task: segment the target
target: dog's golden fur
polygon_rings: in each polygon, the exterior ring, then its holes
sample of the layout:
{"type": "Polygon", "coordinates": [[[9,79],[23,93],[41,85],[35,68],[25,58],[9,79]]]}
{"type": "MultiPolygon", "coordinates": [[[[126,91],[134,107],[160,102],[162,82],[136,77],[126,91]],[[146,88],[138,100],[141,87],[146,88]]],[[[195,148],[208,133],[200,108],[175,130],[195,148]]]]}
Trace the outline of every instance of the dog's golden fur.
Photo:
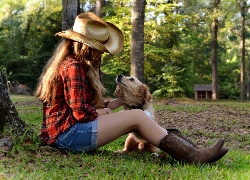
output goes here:
{"type": "MultiPolygon", "coordinates": [[[[126,77],[122,75],[118,75],[116,80],[117,84],[117,86],[114,94],[123,100],[123,106],[124,110],[136,109],[140,109],[148,111],[150,115],[152,120],[155,120],[154,114],[154,110],[152,102],[152,97],[147,86],[139,81],[137,78],[133,77],[126,77]]],[[[158,148],[157,148],[149,143],[143,138],[141,136],[138,132],[133,132],[128,134],[128,136],[125,142],[125,145],[122,151],[118,151],[122,154],[128,153],[129,152],[138,150],[141,152],[150,151],[148,152],[154,153],[158,152],[158,148]]]]}

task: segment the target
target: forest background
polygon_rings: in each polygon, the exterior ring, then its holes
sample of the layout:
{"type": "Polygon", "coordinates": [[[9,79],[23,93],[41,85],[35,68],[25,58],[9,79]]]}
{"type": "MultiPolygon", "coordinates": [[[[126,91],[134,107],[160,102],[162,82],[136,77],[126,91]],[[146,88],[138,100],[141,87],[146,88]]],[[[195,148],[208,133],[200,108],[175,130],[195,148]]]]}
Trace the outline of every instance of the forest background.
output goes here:
{"type": "MultiPolygon", "coordinates": [[[[241,91],[241,66],[242,20],[244,14],[245,23],[245,44],[246,48],[245,52],[246,64],[245,69],[243,73],[249,77],[245,86],[250,82],[250,74],[249,39],[250,35],[249,30],[249,1],[227,0],[221,0],[219,7],[219,11],[215,14],[213,13],[214,1],[210,0],[183,0],[175,1],[153,0],[148,0],[145,9],[144,38],[144,78],[145,82],[149,87],[154,97],[183,97],[194,98],[194,84],[211,84],[212,80],[211,71],[211,27],[214,16],[218,17],[218,43],[217,47],[218,57],[218,83],[220,87],[219,99],[239,99],[241,91]],[[241,6],[242,1],[247,4],[245,11],[242,15],[241,6]]],[[[0,7],[0,69],[2,76],[6,81],[17,82],[26,85],[32,91],[35,89],[38,78],[46,62],[51,55],[55,47],[60,39],[54,35],[62,29],[62,2],[55,0],[2,0],[0,7]]],[[[132,4],[130,0],[118,1],[109,0],[102,10],[107,15],[102,18],[117,25],[123,31],[125,38],[124,50],[117,55],[104,54],[102,64],[103,80],[107,89],[107,96],[112,96],[115,88],[115,77],[119,74],[130,75],[131,61],[131,8],[132,4]]],[[[81,0],[81,12],[90,11],[94,12],[96,1],[86,0],[81,0]]]]}

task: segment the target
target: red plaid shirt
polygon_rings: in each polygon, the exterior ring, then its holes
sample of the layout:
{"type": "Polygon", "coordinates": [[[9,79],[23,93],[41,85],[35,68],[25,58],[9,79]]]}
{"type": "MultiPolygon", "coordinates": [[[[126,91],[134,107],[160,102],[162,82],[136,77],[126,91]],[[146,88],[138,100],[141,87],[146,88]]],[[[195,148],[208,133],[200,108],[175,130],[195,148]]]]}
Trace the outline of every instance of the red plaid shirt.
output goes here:
{"type": "Polygon", "coordinates": [[[47,144],[52,144],[56,139],[58,135],[66,131],[70,127],[78,122],[87,122],[92,121],[96,119],[98,115],[95,108],[90,105],[90,103],[93,99],[93,90],[88,81],[86,77],[86,73],[84,65],[79,61],[72,56],[68,56],[61,66],[58,74],[57,81],[56,101],[54,104],[44,103],[43,108],[43,119],[40,136],[42,141],[47,144]]]}

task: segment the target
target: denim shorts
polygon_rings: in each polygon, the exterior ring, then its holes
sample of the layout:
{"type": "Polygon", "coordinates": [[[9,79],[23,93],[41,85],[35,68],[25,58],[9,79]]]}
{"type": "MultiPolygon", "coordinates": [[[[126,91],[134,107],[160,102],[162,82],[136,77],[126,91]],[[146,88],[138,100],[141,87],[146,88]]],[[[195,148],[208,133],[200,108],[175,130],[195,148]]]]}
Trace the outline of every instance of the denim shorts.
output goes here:
{"type": "Polygon", "coordinates": [[[97,149],[97,131],[98,127],[97,123],[97,119],[94,119],[96,120],[90,122],[84,123],[77,123],[71,127],[66,131],[58,136],[56,140],[52,145],[54,147],[60,150],[63,150],[68,152],[77,153],[88,152],[93,151],[97,149]]]}

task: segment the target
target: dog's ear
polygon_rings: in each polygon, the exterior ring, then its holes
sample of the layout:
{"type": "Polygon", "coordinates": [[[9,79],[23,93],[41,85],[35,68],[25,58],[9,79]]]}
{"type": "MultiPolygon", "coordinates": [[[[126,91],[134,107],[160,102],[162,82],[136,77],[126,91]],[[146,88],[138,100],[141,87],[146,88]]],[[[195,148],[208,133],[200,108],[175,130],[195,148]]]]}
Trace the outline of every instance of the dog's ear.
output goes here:
{"type": "Polygon", "coordinates": [[[152,97],[152,96],[149,91],[148,89],[147,91],[146,99],[149,103],[151,101],[152,97]]]}
{"type": "Polygon", "coordinates": [[[145,100],[146,101],[150,102],[150,101],[152,97],[150,93],[149,92],[149,88],[145,85],[144,84],[140,86],[139,93],[145,100]]]}

